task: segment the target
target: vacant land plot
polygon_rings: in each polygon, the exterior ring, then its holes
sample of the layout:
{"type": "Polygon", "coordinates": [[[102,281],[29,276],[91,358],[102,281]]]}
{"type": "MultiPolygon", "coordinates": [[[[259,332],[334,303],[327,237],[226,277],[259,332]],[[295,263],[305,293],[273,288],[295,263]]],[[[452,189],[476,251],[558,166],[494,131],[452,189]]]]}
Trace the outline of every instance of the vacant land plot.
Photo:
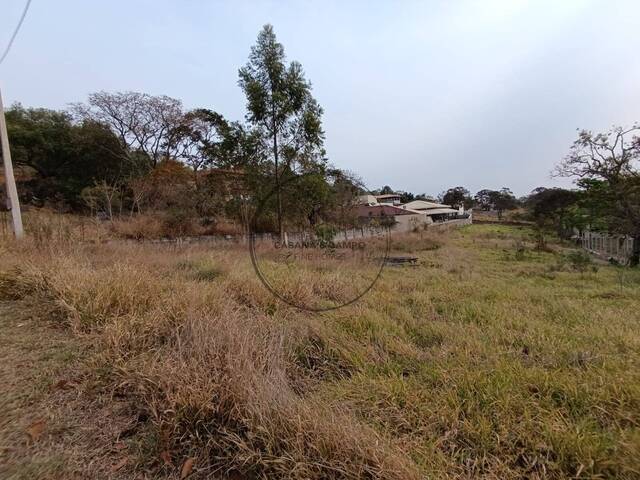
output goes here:
{"type": "MultiPolygon", "coordinates": [[[[7,416],[1,427],[0,474],[16,478],[172,477],[291,478],[541,478],[640,478],[640,273],[576,260],[559,244],[547,252],[536,251],[529,230],[483,225],[443,233],[417,234],[395,239],[391,251],[418,256],[418,267],[387,267],[371,292],[354,305],[322,314],[304,313],[277,301],[256,278],[245,247],[212,248],[121,244],[100,245],[39,244],[0,247],[2,404],[7,416]]],[[[296,298],[315,296],[340,297],[318,270],[283,286],[296,298]]]]}

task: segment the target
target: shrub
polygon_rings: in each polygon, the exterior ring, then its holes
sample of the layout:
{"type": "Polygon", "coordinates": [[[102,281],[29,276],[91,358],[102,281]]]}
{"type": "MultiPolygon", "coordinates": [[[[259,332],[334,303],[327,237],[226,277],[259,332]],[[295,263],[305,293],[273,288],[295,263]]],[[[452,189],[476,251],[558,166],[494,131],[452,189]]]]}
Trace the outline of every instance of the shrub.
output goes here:
{"type": "Polygon", "coordinates": [[[287,327],[286,316],[271,317],[262,312],[263,297],[273,300],[257,284],[257,279],[236,268],[221,276],[227,252],[214,256],[190,255],[166,265],[166,251],[143,245],[103,246],[98,257],[88,264],[82,254],[39,259],[38,265],[0,275],[0,292],[7,298],[33,297],[35,308],[44,312],[53,312],[75,330],[96,335],[97,356],[91,363],[100,367],[104,381],[111,381],[118,394],[131,397],[149,423],[145,428],[145,436],[167,439],[151,448],[144,467],[153,469],[159,449],[169,449],[175,457],[197,455],[199,464],[212,472],[234,472],[245,478],[372,478],[400,480],[418,478],[416,466],[384,437],[349,413],[320,400],[296,394],[297,379],[290,374],[309,375],[300,365],[313,365],[319,355],[333,359],[331,350],[318,352],[307,345],[319,343],[316,334],[295,335],[300,323],[287,327]],[[246,288],[255,306],[239,304],[238,288],[246,288]],[[184,281],[186,276],[198,281],[184,281]],[[299,357],[309,355],[308,361],[299,357]]]}
{"type": "Polygon", "coordinates": [[[588,253],[581,250],[575,250],[566,255],[567,260],[572,269],[579,272],[583,275],[587,270],[597,271],[597,266],[593,263],[592,258],[588,253]]]}
{"type": "Polygon", "coordinates": [[[130,218],[117,220],[113,222],[111,227],[113,232],[120,237],[139,240],[159,238],[164,235],[164,225],[162,219],[155,215],[137,215],[130,218]]]}
{"type": "Polygon", "coordinates": [[[521,261],[525,259],[526,257],[526,248],[524,244],[521,240],[518,240],[515,245],[516,252],[515,253],[515,258],[517,261],[521,261]]]}
{"type": "Polygon", "coordinates": [[[170,238],[178,238],[191,235],[195,235],[199,233],[201,229],[197,223],[195,216],[191,211],[179,208],[171,208],[165,213],[163,223],[163,235],[170,238]]]}
{"type": "Polygon", "coordinates": [[[315,234],[318,239],[322,242],[330,242],[334,239],[338,232],[338,229],[334,226],[326,224],[320,224],[315,226],[315,234]]]}

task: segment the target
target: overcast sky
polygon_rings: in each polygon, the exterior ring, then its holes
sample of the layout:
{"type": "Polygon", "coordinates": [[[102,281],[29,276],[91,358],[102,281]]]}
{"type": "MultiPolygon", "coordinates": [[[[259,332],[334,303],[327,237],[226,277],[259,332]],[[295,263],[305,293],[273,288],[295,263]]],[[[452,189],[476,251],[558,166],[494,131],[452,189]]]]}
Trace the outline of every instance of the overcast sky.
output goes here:
{"type": "MultiPolygon", "coordinates": [[[[263,23],[272,23],[289,59],[300,61],[313,85],[314,95],[325,109],[326,151],[332,164],[358,173],[371,189],[387,184],[397,189],[434,194],[459,184],[471,189],[510,187],[519,196],[540,185],[570,185],[549,177],[550,169],[566,154],[578,127],[599,130],[640,120],[640,0],[608,0],[348,1],[301,1],[109,0],[33,0],[30,12],[8,58],[0,68],[0,80],[6,105],[19,101],[26,106],[63,108],[95,91],[134,90],[177,97],[188,107],[208,107],[232,119],[244,118],[245,100],[237,82],[237,69],[243,65],[263,23]]],[[[24,0],[2,0],[0,19],[0,47],[4,47],[24,6],[24,0]]]]}

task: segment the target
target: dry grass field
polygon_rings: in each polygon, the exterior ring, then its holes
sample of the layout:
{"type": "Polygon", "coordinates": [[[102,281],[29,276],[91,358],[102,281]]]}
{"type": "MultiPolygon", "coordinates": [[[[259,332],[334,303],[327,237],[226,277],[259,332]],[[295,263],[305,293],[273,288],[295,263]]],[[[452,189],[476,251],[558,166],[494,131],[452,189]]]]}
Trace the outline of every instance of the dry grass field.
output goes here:
{"type": "MultiPolygon", "coordinates": [[[[531,231],[518,227],[478,225],[440,233],[430,232],[394,238],[391,251],[419,256],[419,266],[387,267],[371,292],[351,306],[320,314],[297,310],[275,299],[255,277],[246,246],[168,245],[116,242],[98,245],[46,231],[20,244],[0,244],[0,370],[1,378],[0,471],[1,478],[334,478],[353,479],[484,478],[491,479],[640,478],[640,272],[573,262],[566,247],[551,242],[549,252],[536,252],[531,231]]],[[[340,297],[324,276],[337,274],[320,269],[307,271],[282,284],[293,298],[340,297]]]]}

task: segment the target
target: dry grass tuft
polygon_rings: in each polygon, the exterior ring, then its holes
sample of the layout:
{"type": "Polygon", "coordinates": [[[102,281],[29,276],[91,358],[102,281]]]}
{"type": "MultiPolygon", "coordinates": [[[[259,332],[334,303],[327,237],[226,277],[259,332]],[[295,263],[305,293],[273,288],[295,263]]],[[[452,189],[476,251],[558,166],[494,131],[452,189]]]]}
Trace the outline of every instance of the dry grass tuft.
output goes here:
{"type": "MultiPolygon", "coordinates": [[[[197,246],[128,244],[82,245],[28,243],[4,246],[0,296],[28,299],[40,316],[54,316],[75,331],[95,340],[96,352],[87,362],[101,393],[129,399],[141,410],[134,435],[137,470],[176,476],[179,472],[178,459],[195,458],[193,477],[206,478],[225,473],[252,478],[487,478],[492,479],[639,478],[640,433],[640,275],[606,266],[584,275],[569,268],[549,273],[549,266],[557,264],[560,253],[534,251],[534,239],[526,229],[500,226],[475,226],[445,233],[421,232],[394,240],[393,252],[411,253],[421,260],[416,268],[387,268],[371,293],[352,306],[320,315],[299,311],[276,300],[255,277],[246,251],[238,246],[197,246]],[[160,459],[175,459],[173,468],[160,459]]],[[[354,270],[356,263],[339,272],[317,262],[280,271],[267,257],[264,263],[282,291],[298,302],[338,302],[352,294],[347,281],[367,277],[369,270],[354,270]]]]}
{"type": "Polygon", "coordinates": [[[6,271],[0,279],[0,293],[6,298],[30,298],[43,313],[55,308],[73,330],[95,335],[101,345],[98,356],[91,361],[119,394],[140,399],[152,428],[158,441],[140,454],[151,469],[159,452],[169,450],[176,456],[198,456],[200,474],[237,472],[258,477],[317,478],[417,478],[417,468],[386,439],[348,413],[299,393],[305,375],[299,368],[301,345],[314,341],[309,333],[301,333],[301,319],[293,310],[277,306],[246,265],[230,264],[228,252],[208,253],[205,248],[176,251],[170,262],[165,249],[131,245],[105,245],[97,257],[92,247],[72,254],[41,257],[22,268],[6,271]]]}

